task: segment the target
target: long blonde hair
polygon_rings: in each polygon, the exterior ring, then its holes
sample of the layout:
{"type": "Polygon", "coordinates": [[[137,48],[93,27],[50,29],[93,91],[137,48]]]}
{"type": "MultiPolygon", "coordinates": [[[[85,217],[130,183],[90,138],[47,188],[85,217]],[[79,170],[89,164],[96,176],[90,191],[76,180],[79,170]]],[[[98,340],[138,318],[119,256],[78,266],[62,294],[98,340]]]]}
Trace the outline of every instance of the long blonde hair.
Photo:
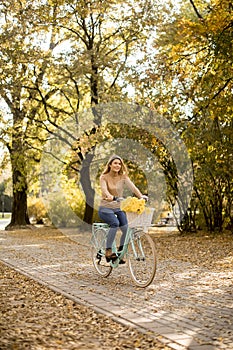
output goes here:
{"type": "Polygon", "coordinates": [[[115,155],[111,156],[111,157],[107,163],[105,168],[102,174],[106,174],[110,172],[110,166],[115,159],[116,159],[120,160],[121,164],[121,168],[119,172],[120,175],[124,175],[123,174],[127,175],[128,173],[127,167],[124,162],[122,158],[121,157],[117,155],[115,155]]]}

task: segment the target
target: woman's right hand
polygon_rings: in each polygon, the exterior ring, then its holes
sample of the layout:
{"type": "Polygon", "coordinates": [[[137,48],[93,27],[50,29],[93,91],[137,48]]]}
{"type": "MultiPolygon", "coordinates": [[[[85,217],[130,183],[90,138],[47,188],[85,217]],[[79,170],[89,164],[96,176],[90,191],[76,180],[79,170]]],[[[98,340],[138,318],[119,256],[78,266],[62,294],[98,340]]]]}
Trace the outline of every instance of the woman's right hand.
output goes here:
{"type": "Polygon", "coordinates": [[[113,201],[114,200],[114,196],[110,195],[108,197],[107,195],[104,199],[109,202],[113,201]]]}

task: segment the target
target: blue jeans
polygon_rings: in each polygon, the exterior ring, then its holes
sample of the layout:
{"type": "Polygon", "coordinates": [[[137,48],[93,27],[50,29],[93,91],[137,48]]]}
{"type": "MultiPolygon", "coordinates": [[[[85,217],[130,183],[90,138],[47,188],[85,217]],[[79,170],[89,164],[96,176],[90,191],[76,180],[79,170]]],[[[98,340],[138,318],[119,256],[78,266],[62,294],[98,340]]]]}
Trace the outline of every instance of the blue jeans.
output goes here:
{"type": "Polygon", "coordinates": [[[122,233],[120,241],[120,246],[124,245],[126,235],[128,227],[128,223],[127,218],[125,212],[119,209],[120,208],[114,209],[102,207],[99,207],[99,211],[98,212],[100,219],[101,219],[110,226],[106,244],[106,248],[112,248],[112,245],[114,241],[118,227],[122,232],[122,233]]]}

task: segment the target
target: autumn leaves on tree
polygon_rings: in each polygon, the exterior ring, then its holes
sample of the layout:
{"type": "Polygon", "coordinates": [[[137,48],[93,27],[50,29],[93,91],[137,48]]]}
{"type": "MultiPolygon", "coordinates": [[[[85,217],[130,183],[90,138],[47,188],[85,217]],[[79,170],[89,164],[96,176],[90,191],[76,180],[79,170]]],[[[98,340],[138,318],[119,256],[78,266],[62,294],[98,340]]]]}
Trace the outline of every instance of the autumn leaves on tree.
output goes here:
{"type": "MultiPolygon", "coordinates": [[[[113,101],[136,102],[140,105],[148,105],[169,120],[179,132],[189,151],[193,164],[195,182],[190,208],[180,228],[187,230],[203,225],[210,230],[221,229],[232,226],[232,33],[232,5],[230,1],[182,1],[179,6],[173,1],[157,2],[146,0],[124,1],[51,1],[45,2],[8,0],[0,2],[1,13],[0,50],[1,142],[7,147],[12,168],[13,196],[12,220],[8,228],[18,225],[22,227],[30,223],[27,213],[27,195],[38,195],[39,191],[36,173],[40,162],[42,147],[62,126],[66,119],[73,116],[79,117],[85,109],[92,108],[93,115],[92,122],[86,132],[86,137],[94,141],[87,146],[82,143],[85,137],[75,141],[71,147],[74,155],[69,164],[81,185],[88,200],[84,202],[84,222],[92,223],[95,192],[90,176],[90,167],[95,154],[95,148],[99,140],[111,138],[110,127],[101,125],[101,114],[96,112],[95,106],[113,101]]],[[[176,194],[172,189],[175,171],[167,167],[168,199],[176,194]]],[[[165,151],[160,163],[167,164],[167,155],[165,151]]],[[[159,155],[162,146],[159,141],[155,153],[159,155]]],[[[152,144],[147,144],[148,149],[153,149],[152,144]]],[[[115,138],[117,128],[112,129],[115,138]]],[[[156,142],[148,137],[148,142],[156,142]]]]}

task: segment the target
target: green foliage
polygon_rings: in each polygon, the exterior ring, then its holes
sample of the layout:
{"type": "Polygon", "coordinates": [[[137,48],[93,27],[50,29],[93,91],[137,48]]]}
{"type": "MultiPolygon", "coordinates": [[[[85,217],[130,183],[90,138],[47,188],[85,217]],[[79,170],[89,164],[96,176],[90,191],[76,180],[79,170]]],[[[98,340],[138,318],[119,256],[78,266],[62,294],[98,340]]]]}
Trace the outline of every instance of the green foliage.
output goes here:
{"type": "Polygon", "coordinates": [[[77,190],[75,194],[72,190],[67,196],[65,200],[60,194],[55,194],[52,199],[50,199],[48,208],[48,212],[49,218],[53,224],[57,227],[77,227],[81,225],[84,213],[85,205],[83,198],[79,194],[77,190]],[[68,207],[67,205],[68,202],[68,207]]]}
{"type": "Polygon", "coordinates": [[[0,184],[0,196],[4,194],[5,188],[5,183],[3,182],[1,183],[0,184]]]}

